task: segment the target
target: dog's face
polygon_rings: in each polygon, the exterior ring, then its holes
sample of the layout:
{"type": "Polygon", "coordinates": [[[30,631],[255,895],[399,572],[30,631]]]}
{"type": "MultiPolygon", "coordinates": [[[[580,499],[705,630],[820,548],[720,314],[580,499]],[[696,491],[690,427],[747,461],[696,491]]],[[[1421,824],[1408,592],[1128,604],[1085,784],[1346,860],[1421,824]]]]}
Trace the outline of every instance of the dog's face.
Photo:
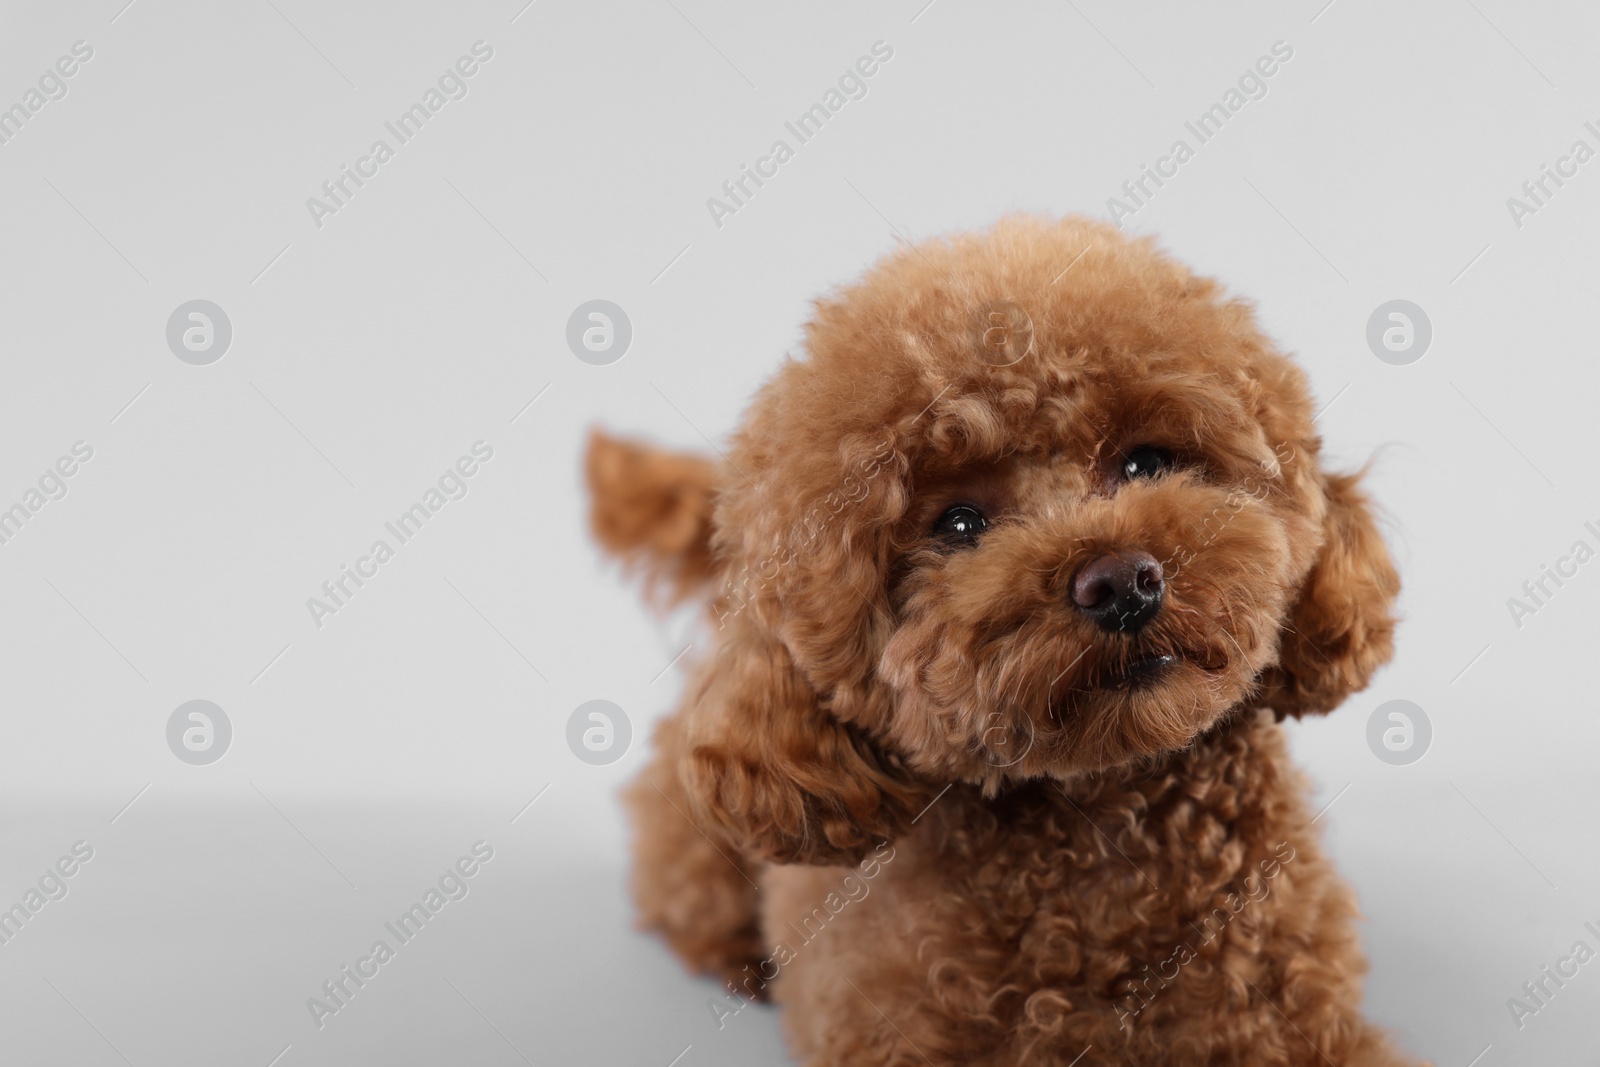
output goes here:
{"type": "MultiPolygon", "coordinates": [[[[893,691],[888,739],[921,772],[970,780],[1098,770],[1183,746],[1247,695],[1276,654],[1294,594],[1320,544],[1320,495],[1289,481],[1300,443],[1272,439],[1251,408],[1249,379],[1196,380],[1191,354],[1118,350],[1097,339],[1085,339],[1090,350],[1080,363],[1038,352],[1040,368],[1022,372],[1038,395],[1057,378],[1051,392],[1072,402],[1045,417],[1015,412],[1001,418],[1000,450],[956,458],[933,451],[909,462],[910,507],[896,527],[884,578],[894,627],[878,661],[881,683],[893,691]]],[[[977,382],[962,395],[975,408],[988,406],[977,382]]]]}
{"type": "Polygon", "coordinates": [[[745,712],[746,743],[700,746],[702,781],[735,824],[780,842],[766,850],[782,858],[826,858],[858,837],[889,833],[917,794],[904,781],[982,783],[1101,770],[1180,748],[1232,709],[1252,700],[1288,714],[1330,710],[1389,656],[1396,577],[1353,480],[1323,473],[1305,378],[1258,333],[1248,309],[1157,252],[1097,223],[1009,220],[986,235],[902,251],[817,308],[805,361],[791,362],[763,392],[732,450],[717,516],[719,550],[728,567],[719,614],[733,650],[744,649],[797,708],[785,718],[782,699],[745,712]],[[761,812],[761,776],[790,781],[811,799],[777,798],[781,813],[761,812]]]}

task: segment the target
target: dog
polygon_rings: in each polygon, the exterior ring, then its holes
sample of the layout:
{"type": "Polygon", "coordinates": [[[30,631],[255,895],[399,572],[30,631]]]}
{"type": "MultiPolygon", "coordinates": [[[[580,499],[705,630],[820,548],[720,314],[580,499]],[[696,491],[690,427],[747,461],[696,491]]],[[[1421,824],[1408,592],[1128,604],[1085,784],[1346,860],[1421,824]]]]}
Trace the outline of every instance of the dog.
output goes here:
{"type": "Polygon", "coordinates": [[[1282,721],[1332,711],[1392,656],[1398,577],[1356,476],[1324,470],[1307,377],[1255,325],[1252,308],[1145,241],[1085,218],[1008,217],[989,230],[898,248],[857,281],[816,302],[802,358],[789,359],[755,398],[725,455],[713,460],[593,433],[586,461],[596,539],[642,573],[660,603],[703,596],[715,648],[696,666],[682,706],[655,730],[653,759],[625,794],[635,836],[632,890],[642,925],[663,935],[689,968],[719,977],[729,993],[709,1005],[720,1027],[749,1000],[775,999],[793,1055],[813,1065],[1416,1065],[1360,1013],[1362,958],[1353,895],[1322,852],[1282,721]]]}

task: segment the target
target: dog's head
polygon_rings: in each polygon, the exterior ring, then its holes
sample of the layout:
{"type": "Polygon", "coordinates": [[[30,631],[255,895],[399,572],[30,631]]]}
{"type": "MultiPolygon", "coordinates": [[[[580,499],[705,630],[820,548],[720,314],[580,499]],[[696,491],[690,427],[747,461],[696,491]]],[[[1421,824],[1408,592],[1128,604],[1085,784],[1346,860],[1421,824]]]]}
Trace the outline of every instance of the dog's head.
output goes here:
{"type": "Polygon", "coordinates": [[[943,785],[960,780],[993,789],[1020,777],[1068,778],[1181,749],[1231,710],[1254,703],[1286,716],[1331,710],[1390,656],[1397,577],[1354,479],[1323,471],[1306,377],[1260,334],[1248,307],[1152,248],[1099,223],[1010,219],[988,233],[903,249],[816,307],[804,359],[789,362],[761,393],[736,438],[718,488],[715,530],[722,649],[693,698],[685,772],[698,808],[758,853],[781,860],[839,862],[904,829],[943,785]]]}

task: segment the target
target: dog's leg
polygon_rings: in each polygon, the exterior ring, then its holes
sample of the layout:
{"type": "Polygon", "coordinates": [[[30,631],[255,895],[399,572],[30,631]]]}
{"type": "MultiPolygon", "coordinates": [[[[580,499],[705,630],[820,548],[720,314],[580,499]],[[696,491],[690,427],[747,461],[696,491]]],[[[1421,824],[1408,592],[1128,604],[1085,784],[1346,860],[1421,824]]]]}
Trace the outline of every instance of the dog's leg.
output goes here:
{"type": "MultiPolygon", "coordinates": [[[[661,723],[651,763],[625,792],[634,834],[632,891],[642,926],[662,933],[689,968],[743,984],[749,977],[744,967],[759,960],[758,865],[745,859],[711,827],[697,827],[678,775],[680,723],[676,715],[661,723]]],[[[591,523],[601,545],[639,571],[665,604],[684,600],[707,587],[712,575],[711,518],[716,479],[716,466],[706,459],[611,437],[598,431],[591,435],[586,464],[592,500],[591,523]]]]}
{"type": "Polygon", "coordinates": [[[743,857],[711,827],[697,828],[677,772],[680,728],[677,715],[662,722],[655,735],[656,751],[643,773],[628,787],[625,796],[634,829],[632,891],[641,926],[662,933],[688,967],[733,983],[741,995],[763,1000],[753,965],[762,957],[759,915],[760,865],[743,857]]]}

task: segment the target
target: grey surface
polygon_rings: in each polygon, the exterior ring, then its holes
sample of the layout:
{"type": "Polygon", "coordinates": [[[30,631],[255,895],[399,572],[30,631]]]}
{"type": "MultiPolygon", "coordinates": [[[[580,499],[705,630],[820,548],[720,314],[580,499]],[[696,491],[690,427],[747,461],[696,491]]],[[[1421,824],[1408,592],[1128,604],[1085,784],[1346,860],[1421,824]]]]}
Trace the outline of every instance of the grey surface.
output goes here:
{"type": "Polygon", "coordinates": [[[1590,161],[1519,227],[1506,201],[1600,122],[1600,15],[1584,4],[1348,0],[1138,8],[1101,2],[1002,8],[952,0],[767,8],[699,0],[422,5],[115,1],[7,6],[0,41],[0,106],[22,96],[79,39],[95,53],[0,151],[5,390],[0,393],[0,506],[10,506],[80,439],[94,454],[0,551],[5,742],[0,752],[0,900],[17,900],[79,839],[96,853],[0,953],[4,1062],[88,1064],[631,1063],[784,1063],[775,1017],[761,1009],[715,1029],[708,984],[684,978],[661,946],[629,931],[617,786],[638,769],[649,727],[682,685],[674,659],[695,636],[686,619],[652,623],[586,540],[577,472],[584,428],[597,422],[695,449],[723,439],[752,390],[795,345],[810,298],[907,238],[985,224],[1007,210],[1096,213],[1279,40],[1294,56],[1128,223],[1258,302],[1266,328],[1310,369],[1330,450],[1350,467],[1368,460],[1406,583],[1397,661],[1340,711],[1291,732],[1326,813],[1320,821],[1368,915],[1369,1011],[1442,1066],[1593,1062],[1600,963],[1589,963],[1519,1030],[1506,1001],[1600,922],[1594,662],[1600,562],[1589,562],[1519,627],[1506,601],[1600,522],[1593,442],[1600,161],[1590,161]],[[497,853],[419,937],[319,1031],[304,1002],[478,839],[497,853]],[[495,51],[452,100],[319,229],[305,203],[480,39],[495,51]],[[305,604],[482,439],[494,457],[320,629],[305,604]],[[719,228],[706,204],[881,39],[894,57],[719,228]],[[579,761],[566,744],[573,709],[600,698],[626,709],[634,746],[609,766],[579,761]],[[1433,726],[1425,758],[1392,766],[1367,747],[1368,716],[1387,700],[1414,701],[1433,726]],[[1367,348],[1368,316],[1392,299],[1420,305],[1433,325],[1425,357],[1395,366],[1367,348]],[[624,358],[596,366],[567,349],[568,317],[592,299],[623,307],[633,330],[624,358]],[[199,698],[225,709],[232,747],[209,766],[180,761],[166,740],[173,710],[199,698]],[[221,359],[195,366],[167,347],[168,317],[197,298],[224,308],[233,336],[221,359]]]}

